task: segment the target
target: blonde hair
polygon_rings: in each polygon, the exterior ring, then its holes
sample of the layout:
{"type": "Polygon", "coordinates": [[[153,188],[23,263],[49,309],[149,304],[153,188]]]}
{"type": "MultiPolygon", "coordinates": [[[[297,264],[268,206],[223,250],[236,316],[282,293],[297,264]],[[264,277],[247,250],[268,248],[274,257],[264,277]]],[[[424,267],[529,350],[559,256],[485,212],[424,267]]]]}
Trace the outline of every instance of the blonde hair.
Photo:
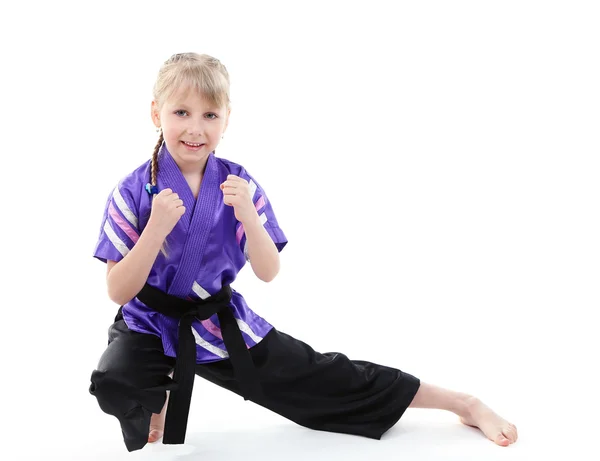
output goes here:
{"type": "MultiPolygon", "coordinates": [[[[159,71],[153,90],[153,97],[156,102],[158,111],[160,111],[164,103],[176,92],[181,89],[186,89],[190,91],[195,91],[206,99],[208,103],[217,107],[223,107],[230,108],[230,81],[227,69],[219,60],[206,54],[188,53],[179,53],[173,55],[163,63],[159,71]]],[[[152,155],[150,184],[156,187],[158,172],[158,155],[164,140],[162,129],[152,155]]],[[[161,250],[166,257],[164,246],[161,250]]]]}
{"type": "MultiPolygon", "coordinates": [[[[230,79],[226,68],[219,60],[206,54],[188,53],[179,53],[171,56],[160,68],[153,90],[153,97],[157,104],[157,108],[159,112],[165,101],[169,99],[175,92],[183,88],[196,92],[205,97],[210,104],[219,107],[230,108],[230,79]]],[[[164,141],[162,130],[154,150],[152,158],[151,177],[151,185],[156,185],[158,169],[158,154],[164,141]]]]}

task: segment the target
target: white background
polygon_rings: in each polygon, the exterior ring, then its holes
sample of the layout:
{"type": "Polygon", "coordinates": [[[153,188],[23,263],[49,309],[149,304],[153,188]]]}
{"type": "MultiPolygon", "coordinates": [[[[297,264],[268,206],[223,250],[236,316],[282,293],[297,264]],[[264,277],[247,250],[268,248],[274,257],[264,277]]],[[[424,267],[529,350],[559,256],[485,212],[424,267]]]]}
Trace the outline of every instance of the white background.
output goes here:
{"type": "Polygon", "coordinates": [[[5,2],[1,8],[2,254],[2,436],[0,456],[3,460],[180,459],[532,459],[546,452],[581,459],[597,459],[598,380],[599,234],[600,17],[597,2],[520,1],[318,2],[96,2],[5,2]],[[520,428],[520,441],[506,450],[495,446],[476,431],[460,425],[454,415],[434,410],[411,410],[381,441],[309,431],[197,378],[186,447],[150,446],[130,456],[125,450],[117,420],[103,413],[88,391],[90,375],[106,345],[106,331],[118,308],[105,295],[105,265],[92,258],[105,201],[117,180],[149,158],[157,137],[149,115],[152,85],[160,64],[175,52],[209,53],[223,61],[231,76],[232,117],[217,155],[243,164],[265,188],[290,243],[281,254],[282,270],[275,282],[264,284],[246,266],[235,285],[255,311],[282,330],[323,351],[335,351],[400,368],[430,383],[477,395],[520,428]]]}

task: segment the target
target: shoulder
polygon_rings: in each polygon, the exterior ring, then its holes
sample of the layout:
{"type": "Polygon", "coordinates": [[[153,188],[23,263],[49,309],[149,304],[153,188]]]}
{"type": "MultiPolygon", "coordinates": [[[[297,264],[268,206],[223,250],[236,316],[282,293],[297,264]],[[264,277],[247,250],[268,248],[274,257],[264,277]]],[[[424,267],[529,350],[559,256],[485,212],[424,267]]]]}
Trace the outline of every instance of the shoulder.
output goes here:
{"type": "Polygon", "coordinates": [[[252,188],[260,187],[256,179],[247,169],[247,168],[239,163],[223,158],[214,156],[221,170],[221,174],[225,176],[229,174],[235,175],[245,180],[249,183],[252,188]]]}
{"type": "MultiPolygon", "coordinates": [[[[273,213],[271,202],[267,195],[264,185],[241,164],[225,159],[215,157],[223,168],[227,170],[227,174],[233,174],[247,181],[248,182],[250,195],[256,206],[258,211],[262,210],[262,208],[266,206],[270,213],[273,213]]],[[[274,218],[273,221],[277,221],[274,218]]]]}
{"type": "Polygon", "coordinates": [[[145,186],[149,181],[150,177],[151,161],[148,160],[130,172],[118,179],[117,183],[113,187],[110,193],[110,197],[116,206],[126,214],[130,208],[134,213],[144,203],[148,195],[145,190],[145,186]]]}
{"type": "Polygon", "coordinates": [[[226,171],[228,174],[232,174],[238,176],[245,174],[247,174],[246,169],[242,165],[238,163],[215,155],[215,159],[217,164],[222,171],[226,171]]]}
{"type": "Polygon", "coordinates": [[[142,189],[144,185],[150,181],[151,160],[146,160],[143,164],[139,165],[136,169],[121,177],[118,181],[117,187],[127,190],[137,190],[141,184],[142,189]]]}

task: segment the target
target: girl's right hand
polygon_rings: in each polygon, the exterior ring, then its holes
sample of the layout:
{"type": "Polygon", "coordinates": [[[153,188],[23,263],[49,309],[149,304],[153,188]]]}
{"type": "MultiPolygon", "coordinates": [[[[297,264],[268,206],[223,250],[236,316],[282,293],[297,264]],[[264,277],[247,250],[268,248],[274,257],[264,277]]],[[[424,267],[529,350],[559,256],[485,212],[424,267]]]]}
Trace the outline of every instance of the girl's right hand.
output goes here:
{"type": "Polygon", "coordinates": [[[162,190],[153,198],[152,203],[151,214],[148,223],[148,227],[150,227],[162,237],[166,238],[175,226],[181,217],[185,212],[185,208],[178,194],[167,188],[162,190]]]}

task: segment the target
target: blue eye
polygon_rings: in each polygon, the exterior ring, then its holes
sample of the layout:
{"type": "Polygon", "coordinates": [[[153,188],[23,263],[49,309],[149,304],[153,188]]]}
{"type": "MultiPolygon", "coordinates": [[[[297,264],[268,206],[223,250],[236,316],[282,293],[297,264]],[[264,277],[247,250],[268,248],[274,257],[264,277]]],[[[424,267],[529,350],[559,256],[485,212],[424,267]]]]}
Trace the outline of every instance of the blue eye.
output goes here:
{"type": "MultiPolygon", "coordinates": [[[[182,116],[189,115],[189,113],[185,110],[178,110],[173,113],[179,116],[182,116]]],[[[215,117],[208,117],[212,120],[218,118],[218,115],[214,113],[210,113],[206,114],[209,116],[211,115],[215,117]]]]}

